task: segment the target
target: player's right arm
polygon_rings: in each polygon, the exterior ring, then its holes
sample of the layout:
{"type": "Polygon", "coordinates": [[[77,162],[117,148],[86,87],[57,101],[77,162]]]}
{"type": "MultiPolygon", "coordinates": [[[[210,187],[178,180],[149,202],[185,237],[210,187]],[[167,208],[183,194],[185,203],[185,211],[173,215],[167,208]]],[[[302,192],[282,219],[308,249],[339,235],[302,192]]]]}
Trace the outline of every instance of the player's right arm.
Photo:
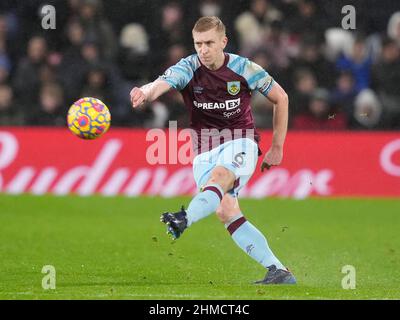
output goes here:
{"type": "Polygon", "coordinates": [[[152,82],[147,84],[139,88],[135,87],[131,90],[130,95],[132,106],[134,108],[138,107],[147,102],[151,102],[155,100],[162,95],[171,89],[171,85],[163,79],[159,78],[152,82]]]}
{"type": "Polygon", "coordinates": [[[179,91],[183,90],[190,81],[193,76],[194,70],[196,66],[196,60],[195,55],[182,59],[176,64],[168,68],[163,75],[153,82],[139,88],[133,88],[130,94],[132,105],[134,108],[139,106],[146,102],[151,102],[155,100],[160,96],[165,93],[172,88],[173,88],[179,91]]]}

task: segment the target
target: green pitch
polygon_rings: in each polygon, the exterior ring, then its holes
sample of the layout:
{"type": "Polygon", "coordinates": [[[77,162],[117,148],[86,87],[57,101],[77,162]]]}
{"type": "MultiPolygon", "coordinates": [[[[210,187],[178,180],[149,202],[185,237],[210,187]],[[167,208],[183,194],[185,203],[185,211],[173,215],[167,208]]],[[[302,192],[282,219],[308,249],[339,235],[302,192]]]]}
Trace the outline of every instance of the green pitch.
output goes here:
{"type": "Polygon", "coordinates": [[[265,270],[245,254],[236,246],[223,226],[212,216],[192,226],[175,242],[169,239],[159,218],[161,212],[179,208],[182,203],[187,205],[189,198],[163,199],[159,198],[43,197],[2,195],[0,199],[0,299],[371,299],[400,299],[400,200],[313,199],[301,201],[276,199],[260,200],[242,200],[241,205],[244,213],[267,237],[270,245],[278,257],[293,271],[298,281],[297,286],[254,286],[251,282],[264,277],[265,270]],[[43,290],[41,268],[46,265],[53,265],[56,271],[56,290],[43,290]],[[344,265],[353,265],[356,271],[356,290],[343,290],[341,283],[346,274],[341,272],[344,265]]]}

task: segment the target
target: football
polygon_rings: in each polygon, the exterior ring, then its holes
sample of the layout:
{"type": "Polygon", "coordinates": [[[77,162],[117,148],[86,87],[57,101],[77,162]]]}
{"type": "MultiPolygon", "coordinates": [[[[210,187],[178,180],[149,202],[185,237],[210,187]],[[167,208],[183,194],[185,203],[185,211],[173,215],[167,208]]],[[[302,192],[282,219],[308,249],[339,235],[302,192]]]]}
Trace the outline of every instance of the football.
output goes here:
{"type": "Polygon", "coordinates": [[[73,134],[80,138],[89,140],[98,138],[108,131],[111,121],[111,115],[108,108],[101,100],[90,97],[85,97],[75,102],[70,108],[68,112],[67,119],[68,127],[73,134]]]}

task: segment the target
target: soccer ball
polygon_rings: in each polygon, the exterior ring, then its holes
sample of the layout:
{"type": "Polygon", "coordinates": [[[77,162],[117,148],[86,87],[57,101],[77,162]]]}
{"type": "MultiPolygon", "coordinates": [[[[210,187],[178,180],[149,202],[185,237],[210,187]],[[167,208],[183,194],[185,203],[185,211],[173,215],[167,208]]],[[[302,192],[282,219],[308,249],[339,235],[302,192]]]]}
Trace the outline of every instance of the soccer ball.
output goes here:
{"type": "Polygon", "coordinates": [[[75,102],[69,109],[67,119],[68,127],[73,134],[83,139],[96,139],[105,133],[109,128],[111,120],[111,115],[106,105],[99,99],[89,97],[85,97],[75,102]]]}

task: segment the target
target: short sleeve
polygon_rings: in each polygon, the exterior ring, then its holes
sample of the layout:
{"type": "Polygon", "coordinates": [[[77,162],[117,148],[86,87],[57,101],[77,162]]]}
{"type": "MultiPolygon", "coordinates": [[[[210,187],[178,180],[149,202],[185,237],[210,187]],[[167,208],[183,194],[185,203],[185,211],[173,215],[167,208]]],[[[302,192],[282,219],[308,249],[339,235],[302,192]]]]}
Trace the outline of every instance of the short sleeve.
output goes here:
{"type": "Polygon", "coordinates": [[[247,59],[246,65],[245,72],[248,85],[251,90],[257,90],[265,96],[267,96],[269,92],[272,88],[274,84],[274,80],[270,74],[266,71],[259,65],[247,59]]]}
{"type": "Polygon", "coordinates": [[[181,59],[178,63],[168,68],[160,78],[168,83],[172,87],[180,91],[184,89],[193,77],[194,71],[193,63],[191,61],[190,57],[181,59]]]}

